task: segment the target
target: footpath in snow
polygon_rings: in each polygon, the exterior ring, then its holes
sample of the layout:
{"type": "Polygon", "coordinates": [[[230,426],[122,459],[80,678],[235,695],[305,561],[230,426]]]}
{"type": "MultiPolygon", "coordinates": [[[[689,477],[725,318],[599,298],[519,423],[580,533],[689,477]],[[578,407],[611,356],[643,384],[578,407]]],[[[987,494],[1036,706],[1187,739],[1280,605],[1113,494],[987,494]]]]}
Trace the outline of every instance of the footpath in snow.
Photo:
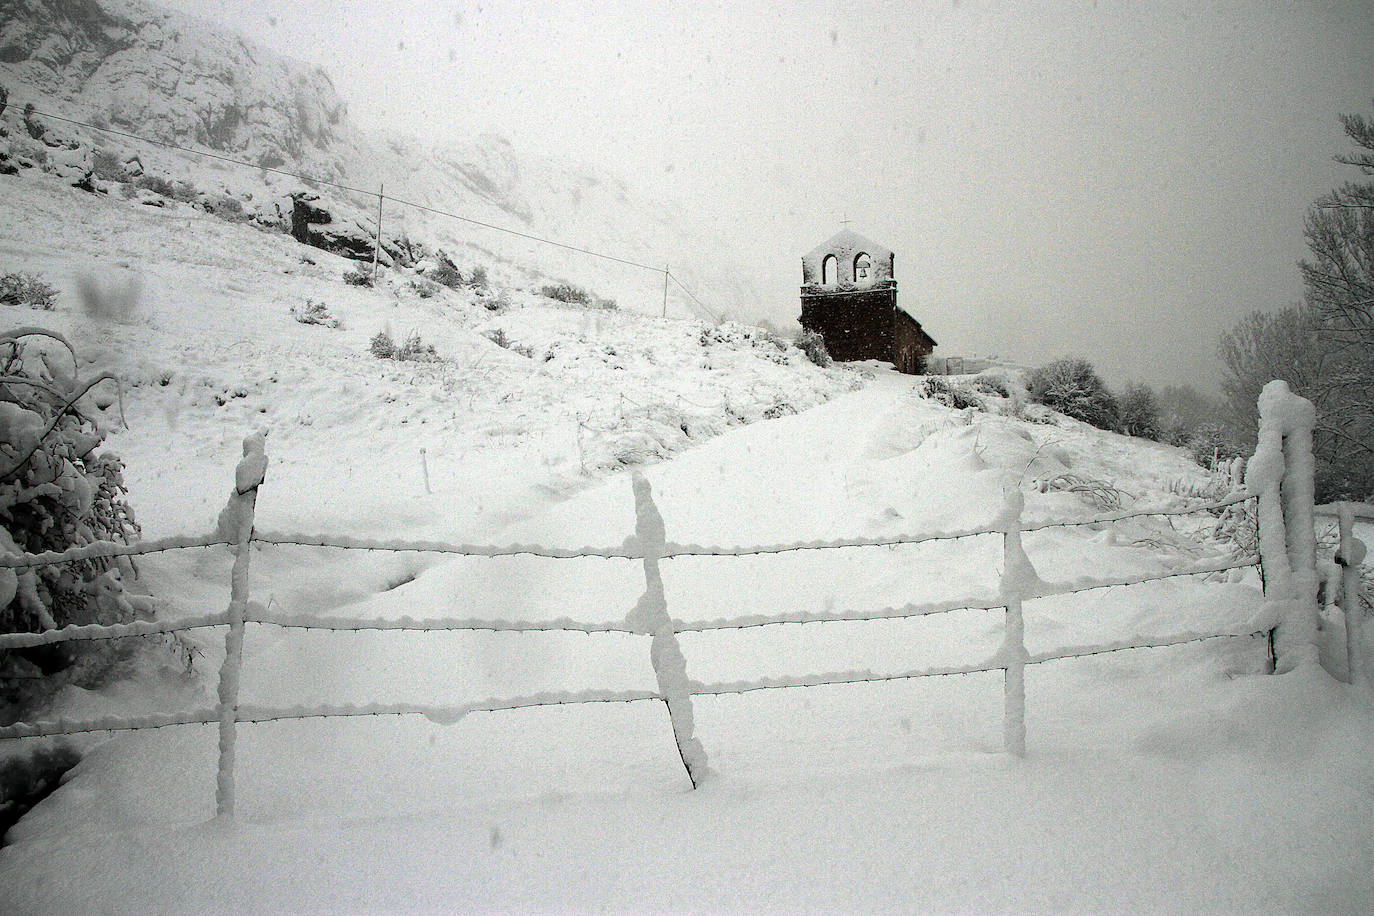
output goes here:
{"type": "MultiPolygon", "coordinates": [[[[451,726],[413,716],[243,725],[239,739],[239,815],[233,824],[213,823],[215,730],[190,726],[114,736],[86,757],[62,788],[23,819],[0,854],[0,909],[7,913],[93,912],[530,911],[698,912],[1129,911],[1366,912],[1374,908],[1374,719],[1367,699],[1320,673],[1266,676],[1260,640],[1229,640],[1047,663],[1027,671],[1027,758],[1001,753],[1001,677],[997,673],[696,698],[696,729],[716,776],[691,792],[661,703],[597,704],[469,715],[451,726]]],[[[1170,480],[1194,473],[1177,451],[1071,425],[1035,426],[995,415],[956,413],[912,396],[912,379],[881,373],[871,386],[800,414],[736,429],[645,471],[673,542],[731,544],[891,534],[984,525],[997,515],[1008,480],[1025,490],[1030,518],[1091,513],[1079,496],[1034,485],[1063,469],[1107,481],[1152,506],[1168,496],[1170,480]]],[[[244,703],[453,702],[547,690],[654,689],[647,638],[620,633],[312,633],[249,628],[244,703]]],[[[323,550],[267,547],[255,554],[254,599],[284,613],[622,620],[645,588],[640,563],[625,560],[511,558],[422,561],[398,581],[373,582],[377,567],[330,563],[337,587],[327,602],[290,584],[323,550]]],[[[913,546],[664,561],[668,613],[683,621],[811,609],[874,608],[993,590],[1001,572],[1001,541],[988,537],[913,546]]],[[[790,625],[680,635],[689,677],[710,682],[864,668],[878,672],[985,660],[1001,642],[1001,612],[967,611],[908,621],[790,625]]],[[[1221,628],[1254,615],[1259,594],[1252,577],[1174,580],[1026,604],[1030,652],[1138,635],[1221,628]]],[[[1202,520],[1145,521],[1028,533],[1026,549],[1044,579],[1148,573],[1220,556],[1202,520]]],[[[618,476],[505,530],[500,541],[617,545],[635,530],[630,482],[618,476]]],[[[162,593],[178,593],[175,611],[189,613],[221,598],[228,557],[209,553],[197,562],[148,563],[162,593]]],[[[67,713],[108,708],[110,702],[202,704],[198,683],[172,679],[68,698],[67,713]]],[[[217,664],[215,638],[205,638],[205,670],[217,664]]],[[[287,504],[282,517],[308,518],[308,505],[287,504]]]]}

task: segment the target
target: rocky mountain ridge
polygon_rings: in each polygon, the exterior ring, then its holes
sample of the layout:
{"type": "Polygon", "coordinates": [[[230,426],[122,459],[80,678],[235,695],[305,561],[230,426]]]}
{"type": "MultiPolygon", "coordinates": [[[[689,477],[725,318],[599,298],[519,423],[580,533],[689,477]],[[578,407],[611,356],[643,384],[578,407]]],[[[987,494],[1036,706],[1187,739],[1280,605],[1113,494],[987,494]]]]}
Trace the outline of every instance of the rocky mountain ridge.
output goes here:
{"type": "MultiPolygon", "coordinates": [[[[291,223],[292,198],[315,192],[315,205],[331,216],[333,234],[368,243],[375,234],[377,195],[346,192],[264,170],[279,169],[388,196],[644,264],[673,263],[673,272],[719,310],[748,316],[760,297],[736,256],[674,206],[640,196],[607,170],[517,154],[507,140],[487,133],[433,146],[408,138],[377,135],[356,127],[327,73],[260,48],[211,24],[135,0],[7,0],[0,4],[0,84],[9,90],[12,106],[35,105],[37,109],[111,130],[220,155],[260,168],[247,168],[36,116],[11,133],[10,160],[29,160],[80,182],[84,173],[109,182],[155,176],[170,185],[187,182],[186,194],[210,208],[227,197],[247,217],[286,228],[291,223]]],[[[486,263],[513,282],[552,278],[573,280],[646,311],[661,304],[662,276],[403,206],[392,205],[383,218],[383,261],[392,260],[416,238],[451,252],[456,260],[486,263]]],[[[675,293],[674,313],[689,314],[688,299],[675,293]]],[[[361,245],[348,243],[339,250],[361,252],[361,245]]]]}

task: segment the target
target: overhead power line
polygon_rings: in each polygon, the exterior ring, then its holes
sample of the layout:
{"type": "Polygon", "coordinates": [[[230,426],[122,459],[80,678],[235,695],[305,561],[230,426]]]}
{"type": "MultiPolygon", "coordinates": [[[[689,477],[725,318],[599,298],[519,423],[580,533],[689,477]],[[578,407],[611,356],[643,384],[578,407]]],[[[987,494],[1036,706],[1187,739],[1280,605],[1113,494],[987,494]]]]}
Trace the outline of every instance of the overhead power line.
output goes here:
{"type": "Polygon", "coordinates": [[[365,189],[284,169],[267,166],[213,152],[193,148],[52,113],[15,102],[8,103],[35,115],[112,135],[215,160],[229,164],[293,178],[304,182],[371,197],[378,197],[404,206],[539,243],[668,276],[717,324],[723,319],[717,316],[676,277],[665,268],[659,267],[516,230],[426,205],[365,189]]]}

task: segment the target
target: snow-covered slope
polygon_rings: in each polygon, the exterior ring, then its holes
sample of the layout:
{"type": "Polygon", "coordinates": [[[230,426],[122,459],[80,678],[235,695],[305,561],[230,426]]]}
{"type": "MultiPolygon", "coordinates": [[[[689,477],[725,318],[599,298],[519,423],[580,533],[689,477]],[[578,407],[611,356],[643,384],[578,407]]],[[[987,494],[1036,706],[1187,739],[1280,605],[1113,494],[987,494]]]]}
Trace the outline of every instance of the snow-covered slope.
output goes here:
{"type": "MultiPolygon", "coordinates": [[[[1263,639],[1230,640],[1040,664],[1028,676],[1028,758],[1016,761],[1000,753],[1001,679],[998,673],[696,698],[696,729],[717,775],[690,793],[659,703],[597,704],[469,715],[448,725],[415,716],[278,723],[240,727],[237,824],[211,824],[215,738],[210,728],[167,729],[106,740],[15,831],[0,858],[0,899],[12,913],[130,911],[645,912],[1364,912],[1374,901],[1369,868],[1374,717],[1368,698],[1313,670],[1267,676],[1263,639]]],[[[671,539],[729,541],[901,532],[989,522],[1010,483],[1025,489],[1030,514],[1087,514],[1088,496],[1034,486],[1035,477],[1063,468],[1113,486],[1129,503],[1181,500],[1170,491],[1201,482],[1180,452],[1066,422],[1032,424],[999,415],[956,412],[913,396],[911,378],[880,373],[872,385],[799,415],[740,428],[647,471],[671,539]]],[[[260,627],[250,633],[244,701],[274,704],[392,701],[454,702],[547,689],[653,689],[647,639],[615,633],[303,633],[260,627]]],[[[275,610],[372,616],[465,614],[610,620],[626,614],[644,585],[639,564],[604,560],[475,559],[383,571],[361,557],[267,548],[254,555],[254,593],[275,610]],[[300,584],[326,570],[332,591],[300,584]]],[[[684,619],[801,609],[869,608],[996,585],[1000,544],[978,540],[890,549],[668,560],[663,569],[669,612],[684,619]]],[[[916,620],[783,626],[680,636],[690,678],[707,681],[866,667],[878,672],[987,658],[1001,640],[999,612],[969,611],[916,620]]],[[[1026,605],[1031,652],[1129,634],[1160,634],[1247,620],[1260,602],[1254,576],[1227,581],[1183,580],[1026,605]]],[[[1028,536],[1030,558],[1046,577],[1157,569],[1226,551],[1207,515],[1191,525],[1148,520],[1028,536]]],[[[616,543],[634,527],[630,486],[622,477],[521,522],[502,537],[566,543],[616,543]]],[[[97,694],[70,690],[61,708],[72,715],[204,703],[193,681],[173,675],[97,694]]],[[[147,563],[180,611],[222,600],[230,558],[221,554],[147,563]]],[[[200,665],[217,661],[212,637],[200,665]]]]}
{"type": "MultiPolygon", "coordinates": [[[[0,26],[0,84],[10,91],[12,102],[125,132],[373,191],[383,185],[390,196],[655,267],[666,264],[717,311],[752,316],[759,296],[738,256],[726,250],[676,205],[637,194],[624,180],[599,167],[564,162],[553,156],[517,156],[507,141],[495,135],[455,137],[436,145],[357,130],[326,73],[285,59],[201,21],[136,0],[21,0],[9,4],[0,26]]],[[[463,268],[481,262],[507,280],[551,277],[581,283],[631,309],[654,313],[662,308],[662,275],[514,237],[392,203],[382,222],[387,239],[409,238],[446,249],[463,268]]],[[[300,181],[273,173],[238,167],[39,117],[53,142],[103,148],[121,161],[136,155],[141,170],[212,193],[228,192],[252,208],[275,205],[286,194],[305,189],[300,181]]],[[[321,192],[337,220],[375,225],[376,199],[322,187],[321,192]]],[[[674,289],[670,308],[678,315],[692,314],[690,302],[674,289]]]]}

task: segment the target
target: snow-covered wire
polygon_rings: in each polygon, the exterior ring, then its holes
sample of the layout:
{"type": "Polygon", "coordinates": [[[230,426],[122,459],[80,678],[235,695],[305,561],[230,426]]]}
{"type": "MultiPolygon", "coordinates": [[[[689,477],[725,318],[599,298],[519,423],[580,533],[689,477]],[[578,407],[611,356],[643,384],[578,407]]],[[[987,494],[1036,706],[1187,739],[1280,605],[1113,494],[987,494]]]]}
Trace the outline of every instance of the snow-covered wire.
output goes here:
{"type": "Polygon", "coordinates": [[[1054,650],[1029,655],[1026,664],[1036,664],[1059,660],[1084,657],[1135,649],[1163,648],[1216,639],[1266,636],[1272,626],[1272,622],[1267,626],[1253,620],[1242,628],[1214,633],[1200,633],[1189,631],[1160,638],[1134,637],[1100,645],[1069,646],[1054,650]]]}
{"type": "Polygon", "coordinates": [[[1117,511],[1078,520],[1058,520],[1052,519],[1023,522],[1022,531],[1036,531],[1050,528],[1082,526],[1115,522],[1142,517],[1172,516],[1185,515],[1215,511],[1256,498],[1257,494],[1245,490],[1221,500],[1201,505],[1177,507],[1155,507],[1117,511]]]}
{"type": "Polygon", "coordinates": [[[208,707],[179,713],[166,713],[132,716],[106,716],[89,719],[79,719],[63,717],[29,723],[21,722],[6,726],[0,726],[0,739],[30,738],[72,735],[96,732],[130,731],[160,728],[178,725],[216,724],[219,720],[219,711],[217,707],[208,707]]]}
{"type": "Polygon", "coordinates": [[[657,691],[588,689],[581,691],[552,691],[505,698],[490,698],[456,704],[441,705],[406,703],[331,704],[312,706],[274,707],[245,704],[239,707],[237,722],[256,723],[314,718],[337,718],[396,715],[421,715],[439,724],[453,724],[471,712],[489,712],[561,705],[627,702],[663,699],[657,691]]]}
{"type": "Polygon", "coordinates": [[[93,559],[143,555],[180,549],[212,547],[231,544],[231,539],[218,532],[196,536],[180,535],[153,540],[126,543],[111,541],[99,541],[58,552],[46,552],[35,554],[18,554],[0,553],[0,568],[25,569],[93,559]]]}
{"type": "Polygon", "coordinates": [[[104,625],[99,624],[71,625],[61,628],[32,633],[22,632],[0,634],[0,650],[10,650],[69,642],[127,638],[177,632],[195,629],[227,625],[229,621],[224,612],[167,620],[137,621],[127,623],[104,625]]]}
{"type": "Polygon", "coordinates": [[[1031,598],[1046,598],[1104,588],[1134,585],[1174,578],[1216,573],[1236,569],[1255,567],[1259,565],[1258,557],[1244,557],[1237,559],[1208,564],[1204,564],[1162,573],[1145,573],[1102,578],[1084,577],[1062,582],[1049,582],[1024,597],[1031,598]]]}
{"type": "Polygon", "coordinates": [[[743,629],[786,624],[829,623],[906,619],[962,610],[989,610],[1005,607],[1005,599],[995,596],[982,597],[964,597],[951,600],[909,604],[866,611],[857,609],[836,611],[796,611],[765,615],[747,615],[698,621],[674,620],[674,629],[678,632],[700,632],[728,629],[743,629]]]}
{"type": "Polygon", "coordinates": [[[336,631],[467,631],[524,632],[565,631],[569,632],[641,634],[645,631],[633,628],[621,621],[598,623],[577,621],[566,617],[540,621],[532,621],[450,617],[414,618],[407,616],[388,619],[368,619],[329,615],[274,613],[248,614],[246,622],[296,629],[316,629],[336,631]]]}
{"type": "Polygon", "coordinates": [[[782,676],[729,682],[705,683],[692,681],[690,693],[694,696],[712,696],[747,693],[762,690],[885,682],[930,677],[962,675],[1003,670],[999,658],[987,662],[968,665],[939,666],[888,674],[877,673],[867,669],[858,669],[809,675],[782,676]]]}

